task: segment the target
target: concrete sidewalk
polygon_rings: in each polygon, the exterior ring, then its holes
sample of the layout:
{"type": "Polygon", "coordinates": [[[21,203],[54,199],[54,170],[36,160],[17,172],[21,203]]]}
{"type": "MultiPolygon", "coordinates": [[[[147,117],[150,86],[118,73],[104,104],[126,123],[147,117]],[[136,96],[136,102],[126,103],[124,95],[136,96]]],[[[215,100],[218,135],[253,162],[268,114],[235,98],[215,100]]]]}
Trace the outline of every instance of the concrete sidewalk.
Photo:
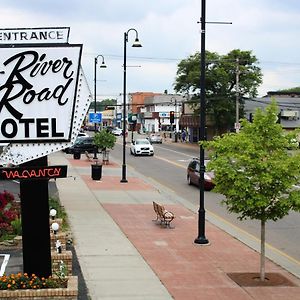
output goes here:
{"type": "Polygon", "coordinates": [[[121,175],[121,167],[111,159],[111,164],[103,167],[101,181],[92,181],[90,162],[84,159],[76,160],[69,156],[59,152],[49,155],[49,164],[68,165],[68,175],[73,177],[56,180],[60,199],[67,212],[73,234],[74,242],[80,265],[92,300],[105,299],[151,299],[155,300],[174,299],[178,300],[211,299],[215,300],[256,299],[300,299],[300,280],[273,262],[266,260],[266,272],[282,275],[284,279],[282,286],[270,287],[242,287],[230,278],[231,273],[259,272],[259,254],[247,246],[208,221],[206,223],[206,231],[212,245],[200,246],[193,243],[197,233],[197,216],[193,210],[188,208],[173,194],[154,184],[129,168],[127,174],[128,183],[120,183],[121,175]],[[162,204],[175,213],[176,218],[173,222],[175,229],[164,229],[151,220],[156,218],[152,206],[152,200],[162,204]]]}

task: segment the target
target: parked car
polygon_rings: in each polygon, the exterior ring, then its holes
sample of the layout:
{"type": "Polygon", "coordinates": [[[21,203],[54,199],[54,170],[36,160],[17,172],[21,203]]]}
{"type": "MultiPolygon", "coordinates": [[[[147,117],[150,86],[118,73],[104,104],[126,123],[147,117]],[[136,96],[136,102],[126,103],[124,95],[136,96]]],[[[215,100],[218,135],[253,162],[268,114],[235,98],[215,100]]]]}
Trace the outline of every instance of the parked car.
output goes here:
{"type": "Polygon", "coordinates": [[[154,149],[148,139],[136,139],[131,142],[130,149],[130,153],[133,155],[148,155],[153,156],[154,154],[154,149]]]}
{"type": "MultiPolygon", "coordinates": [[[[199,186],[200,180],[200,160],[197,158],[193,158],[189,163],[187,169],[187,181],[189,185],[195,185],[199,186]]],[[[204,175],[204,189],[208,191],[213,189],[215,185],[213,181],[214,177],[214,173],[212,172],[205,172],[204,175]]],[[[207,159],[206,161],[205,159],[205,166],[208,162],[207,159]]]]}
{"type": "Polygon", "coordinates": [[[153,143],[160,143],[161,145],[162,141],[162,136],[159,134],[150,134],[149,139],[150,142],[153,143]]]}
{"type": "MultiPolygon", "coordinates": [[[[93,137],[78,137],[75,142],[71,147],[65,149],[65,152],[68,154],[80,153],[84,153],[86,151],[89,153],[94,153],[96,147],[93,142],[93,137]]],[[[98,148],[97,151],[98,153],[98,148]]]]}
{"type": "Polygon", "coordinates": [[[113,130],[111,131],[114,135],[118,136],[122,135],[123,130],[119,128],[113,128],[115,129],[111,129],[113,130]]]}

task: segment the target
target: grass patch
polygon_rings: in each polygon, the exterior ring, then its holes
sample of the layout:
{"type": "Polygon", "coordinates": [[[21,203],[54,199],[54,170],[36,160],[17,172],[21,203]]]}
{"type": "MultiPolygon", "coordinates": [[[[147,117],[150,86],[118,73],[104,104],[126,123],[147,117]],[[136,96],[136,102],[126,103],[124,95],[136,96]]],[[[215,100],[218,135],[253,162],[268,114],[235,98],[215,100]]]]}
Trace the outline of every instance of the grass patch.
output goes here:
{"type": "Polygon", "coordinates": [[[4,234],[0,236],[0,242],[6,241],[9,240],[13,240],[16,235],[17,234],[12,234],[4,233],[4,234]]]}

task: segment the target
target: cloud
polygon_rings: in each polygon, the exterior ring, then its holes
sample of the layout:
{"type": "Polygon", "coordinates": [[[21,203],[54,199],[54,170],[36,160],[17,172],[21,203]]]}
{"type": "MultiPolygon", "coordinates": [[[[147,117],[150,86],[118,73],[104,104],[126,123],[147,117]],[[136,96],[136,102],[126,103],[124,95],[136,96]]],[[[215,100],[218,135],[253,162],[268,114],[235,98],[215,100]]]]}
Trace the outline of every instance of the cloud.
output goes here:
{"type": "MultiPolygon", "coordinates": [[[[201,1],[197,0],[154,0],[150,1],[130,0],[126,1],[114,0],[107,1],[101,0],[88,0],[84,1],[74,0],[10,0],[2,4],[0,24],[1,28],[16,27],[71,26],[70,43],[83,43],[83,51],[82,64],[91,87],[93,86],[94,66],[94,57],[99,54],[105,55],[109,68],[103,73],[98,74],[104,77],[105,81],[99,83],[99,88],[106,93],[110,89],[112,94],[121,92],[123,83],[123,46],[124,32],[131,28],[137,29],[143,48],[135,49],[130,47],[135,37],[133,32],[130,33],[127,48],[128,63],[142,64],[142,68],[128,70],[128,88],[137,91],[162,91],[167,88],[172,93],[172,87],[176,74],[177,64],[183,59],[200,50],[200,25],[196,22],[200,20],[201,10],[201,1]]],[[[233,49],[252,50],[260,62],[264,75],[264,82],[260,90],[281,88],[280,83],[290,87],[300,81],[299,72],[288,70],[282,62],[289,62],[295,64],[299,62],[299,48],[298,29],[300,25],[300,2],[296,0],[277,1],[269,0],[211,0],[206,2],[206,22],[232,22],[232,25],[226,25],[206,24],[206,49],[223,54],[227,53],[233,49]],[[286,74],[281,81],[282,74],[286,74]]]]}

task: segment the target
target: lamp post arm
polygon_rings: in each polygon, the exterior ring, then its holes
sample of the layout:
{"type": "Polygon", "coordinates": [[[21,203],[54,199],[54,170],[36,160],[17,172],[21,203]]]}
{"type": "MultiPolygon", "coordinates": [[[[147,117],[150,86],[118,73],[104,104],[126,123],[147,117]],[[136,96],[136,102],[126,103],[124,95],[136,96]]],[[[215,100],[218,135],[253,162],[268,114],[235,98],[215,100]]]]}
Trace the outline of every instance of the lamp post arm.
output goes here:
{"type": "Polygon", "coordinates": [[[131,28],[125,33],[126,37],[126,43],[128,40],[128,35],[130,31],[135,31],[136,35],[136,38],[138,38],[138,33],[136,29],[135,28],[131,28]]]}

